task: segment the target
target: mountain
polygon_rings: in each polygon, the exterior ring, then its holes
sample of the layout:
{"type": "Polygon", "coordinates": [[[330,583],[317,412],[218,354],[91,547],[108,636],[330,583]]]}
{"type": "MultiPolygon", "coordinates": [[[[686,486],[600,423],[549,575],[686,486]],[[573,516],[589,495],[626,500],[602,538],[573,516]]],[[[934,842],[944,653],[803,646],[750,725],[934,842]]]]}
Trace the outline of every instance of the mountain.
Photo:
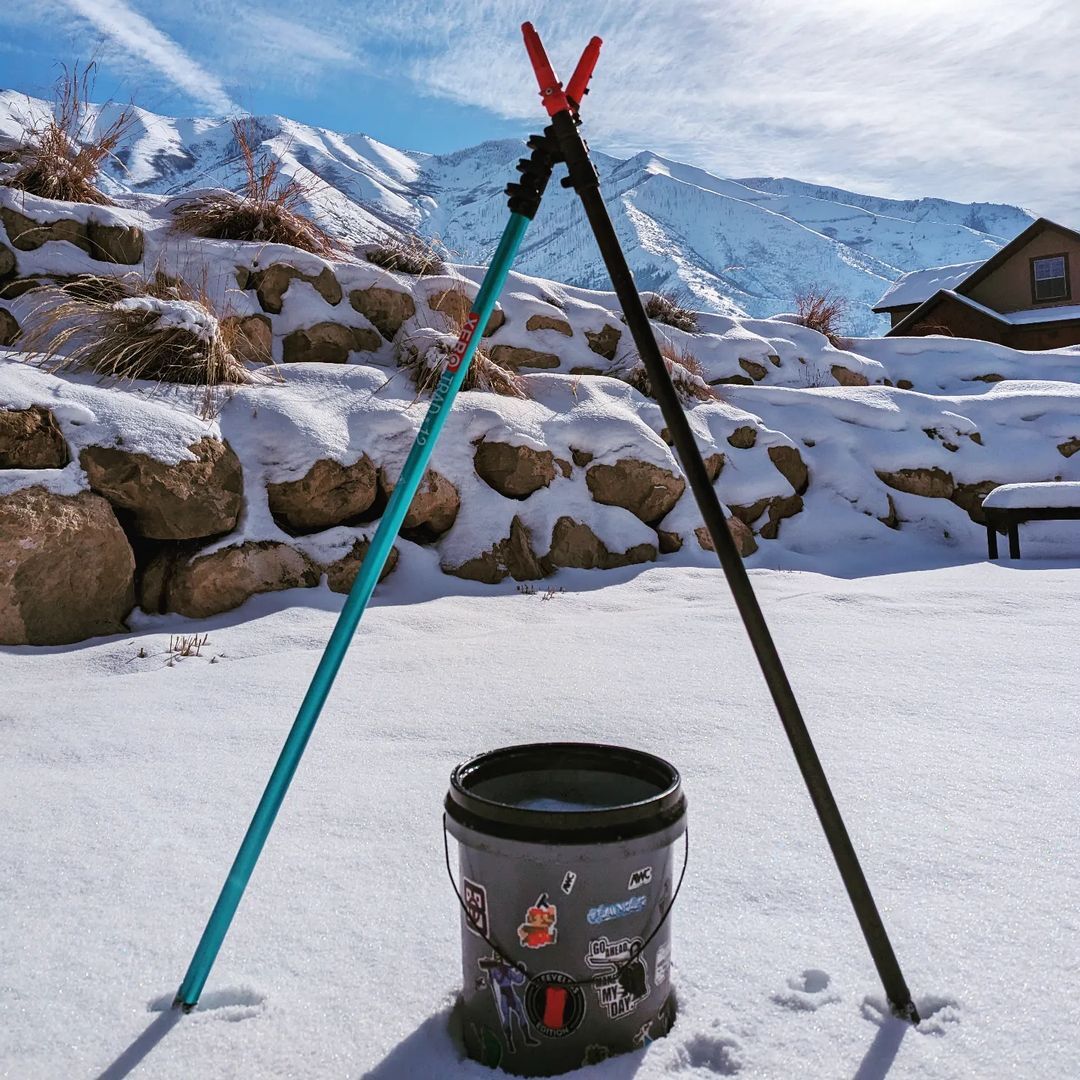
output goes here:
{"type": "MultiPolygon", "coordinates": [[[[724,314],[764,317],[792,309],[798,293],[831,289],[849,301],[847,331],[874,334],[888,325],[869,309],[895,278],[913,269],[985,259],[1028,225],[1035,215],[1021,208],[999,204],[881,198],[785,178],[726,179],[646,151],[624,160],[594,151],[608,207],[640,287],[679,291],[695,306],[724,314]]],[[[492,141],[442,156],[403,151],[361,134],[342,134],[273,115],[252,120],[260,148],[279,162],[283,174],[319,185],[307,200],[311,212],[342,237],[355,242],[369,241],[381,233],[414,231],[439,241],[457,262],[484,263],[491,255],[507,218],[503,190],[525,148],[518,140],[492,141]]],[[[236,187],[242,172],[230,125],[225,119],[173,119],[137,109],[135,124],[107,169],[106,190],[115,195],[172,195],[211,186],[236,187]]],[[[605,287],[608,279],[576,196],[553,182],[516,263],[521,271],[585,287],[605,287]]],[[[45,113],[45,103],[8,90],[0,93],[0,137],[14,137],[45,113]]],[[[93,107],[93,125],[108,124],[117,106],[93,107]]]]}

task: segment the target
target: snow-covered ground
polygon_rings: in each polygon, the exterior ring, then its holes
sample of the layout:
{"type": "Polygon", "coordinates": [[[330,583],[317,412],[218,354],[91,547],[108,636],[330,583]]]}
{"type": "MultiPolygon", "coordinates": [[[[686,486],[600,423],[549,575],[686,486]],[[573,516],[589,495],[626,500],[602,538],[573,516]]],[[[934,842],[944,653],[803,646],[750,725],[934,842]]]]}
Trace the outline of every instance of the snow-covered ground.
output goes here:
{"type": "Polygon", "coordinates": [[[201,1002],[190,1017],[166,1011],[342,600],[323,587],[257,598],[238,611],[203,622],[144,617],[135,633],[68,648],[0,648],[0,1075],[16,1080],[65,1077],[261,1077],[484,1078],[494,1074],[463,1059],[452,1032],[451,1003],[460,980],[458,911],[441,863],[441,801],[452,765],[476,752],[517,741],[584,739],[624,743],[664,754],[682,770],[690,801],[691,867],[674,916],[674,978],[681,1012],[672,1034],[641,1052],[582,1071],[589,1079],[698,1077],[936,1080],[1080,1077],[1077,914],[1078,734],[1074,642],[1080,630],[1080,560],[1042,562],[1036,535],[1024,563],[970,563],[856,577],[762,570],[751,573],[924,1020],[917,1031],[884,1016],[881,989],[718,569],[669,565],[601,574],[563,571],[552,596],[397,572],[380,590],[345,665],[201,1002]],[[167,664],[170,633],[209,633],[203,655],[167,664]]]}

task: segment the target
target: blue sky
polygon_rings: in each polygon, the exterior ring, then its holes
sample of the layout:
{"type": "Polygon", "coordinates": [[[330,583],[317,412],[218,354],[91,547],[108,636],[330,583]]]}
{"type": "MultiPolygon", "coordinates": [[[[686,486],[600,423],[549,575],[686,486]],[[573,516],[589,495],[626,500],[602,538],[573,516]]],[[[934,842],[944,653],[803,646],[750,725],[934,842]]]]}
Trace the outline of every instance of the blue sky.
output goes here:
{"type": "Polygon", "coordinates": [[[592,143],[617,155],[651,149],[726,176],[785,175],[893,197],[935,196],[1018,203],[1080,227],[1080,137],[1075,121],[1075,53],[1080,34],[1080,6],[1071,0],[744,0],[594,0],[589,4],[559,0],[396,0],[247,0],[0,0],[0,86],[43,96],[56,74],[58,60],[98,58],[97,93],[172,115],[276,112],[332,129],[365,132],[399,147],[439,152],[534,129],[543,120],[517,27],[527,17],[536,21],[559,68],[569,69],[592,33],[606,42],[587,109],[587,133],[592,143]]]}

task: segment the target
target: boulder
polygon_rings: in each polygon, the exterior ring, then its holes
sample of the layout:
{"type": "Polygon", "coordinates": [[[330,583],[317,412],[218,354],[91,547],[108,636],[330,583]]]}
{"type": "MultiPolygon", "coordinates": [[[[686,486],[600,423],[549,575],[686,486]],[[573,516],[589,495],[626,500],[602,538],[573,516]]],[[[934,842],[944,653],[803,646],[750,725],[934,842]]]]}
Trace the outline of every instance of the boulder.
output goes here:
{"type": "Polygon", "coordinates": [[[142,575],[141,604],[146,612],[175,612],[193,618],[205,618],[238,607],[253,595],[301,587],[313,587],[320,582],[320,570],[307,556],[286,544],[268,541],[248,541],[241,544],[222,548],[205,555],[194,554],[185,546],[162,551],[152,559],[142,575]]]}
{"type": "Polygon", "coordinates": [[[767,373],[767,369],[763,364],[744,358],[740,358],[738,362],[741,368],[750,376],[753,381],[759,381],[764,378],[767,373]]]}
{"type": "Polygon", "coordinates": [[[775,354],[769,354],[767,357],[768,361],[775,367],[780,367],[782,363],[780,356],[775,354]]]}
{"type": "Polygon", "coordinates": [[[573,331],[569,323],[564,319],[542,314],[534,314],[527,319],[526,326],[527,331],[551,330],[569,337],[573,335],[573,331]]]}
{"type": "Polygon", "coordinates": [[[886,515],[877,517],[878,520],[889,528],[895,530],[899,530],[901,522],[894,500],[891,494],[887,494],[887,503],[888,511],[886,515]]]}
{"type": "Polygon", "coordinates": [[[869,385],[869,380],[867,376],[861,373],[853,371],[842,365],[837,364],[831,366],[831,371],[838,384],[842,386],[865,386],[869,385]]]}
{"type": "Polygon", "coordinates": [[[742,505],[730,504],[728,508],[732,516],[748,526],[752,526],[765,512],[772,500],[768,497],[757,500],[751,504],[742,505]]]}
{"type": "Polygon", "coordinates": [[[588,365],[575,366],[570,368],[568,374],[573,375],[577,375],[596,376],[606,374],[601,368],[588,365]]]}
{"type": "Polygon", "coordinates": [[[17,261],[14,252],[4,244],[0,243],[0,281],[15,276],[17,268],[17,261]]]}
{"type": "Polygon", "coordinates": [[[636,544],[624,551],[612,552],[588,525],[565,516],[559,518],[554,527],[550,551],[539,562],[548,573],[559,567],[589,569],[610,569],[635,564],[655,561],[658,555],[657,546],[647,543],[636,544]]]}
{"type": "MultiPolygon", "coordinates": [[[[444,313],[455,326],[463,326],[472,308],[473,300],[459,288],[452,288],[430,295],[428,303],[432,311],[444,313]]],[[[482,336],[489,337],[505,323],[505,313],[497,305],[492,312],[482,336]]]]}
{"type": "MultiPolygon", "coordinates": [[[[736,517],[730,517],[726,522],[729,533],[734,541],[739,555],[743,558],[750,556],[758,550],[758,546],[751,529],[736,517]]],[[[715,551],[715,546],[706,527],[702,525],[695,528],[695,534],[701,547],[705,550],[715,551]]]]}
{"type": "Polygon", "coordinates": [[[803,508],[803,499],[797,494],[785,497],[775,497],[769,500],[768,509],[769,521],[759,529],[761,537],[767,539],[775,539],[779,536],[780,522],[801,512],[803,508]]]}
{"type": "Polygon", "coordinates": [[[951,498],[955,490],[955,482],[951,474],[937,467],[902,469],[894,472],[876,471],[877,477],[888,486],[906,493],[933,498],[951,498]]]}
{"type": "Polygon", "coordinates": [[[722,453],[715,453],[704,457],[704,464],[708,478],[711,482],[715,483],[722,471],[725,464],[725,455],[722,453]]]}
{"type": "Polygon", "coordinates": [[[70,458],[66,441],[53,415],[49,410],[39,406],[32,406],[26,410],[0,410],[0,468],[29,469],[60,469],[67,465],[70,458]]]}
{"type": "Polygon", "coordinates": [[[349,301],[354,310],[366,316],[386,340],[392,340],[404,322],[415,315],[416,307],[413,296],[401,290],[372,286],[365,289],[356,289],[349,292],[349,301]]]}
{"type": "Polygon", "coordinates": [[[621,338],[621,330],[605,323],[602,329],[597,332],[586,331],[585,334],[589,348],[609,361],[614,360],[617,348],[621,338]]]}
{"type": "Polygon", "coordinates": [[[294,267],[284,264],[274,264],[262,270],[254,270],[249,273],[246,287],[255,289],[262,309],[272,314],[281,314],[285,294],[294,280],[298,280],[309,283],[330,305],[335,306],[341,302],[343,294],[339,283],[329,267],[325,267],[316,275],[305,274],[294,267]]]}
{"type": "Polygon", "coordinates": [[[664,468],[634,459],[622,458],[613,465],[596,464],[590,467],[586,474],[586,482],[593,499],[601,504],[620,506],[630,511],[646,524],[655,525],[667,515],[681,496],[686,486],[683,478],[664,468]]]}
{"type": "Polygon", "coordinates": [[[1066,458],[1070,457],[1078,451],[1080,451],[1080,438],[1073,436],[1057,446],[1058,451],[1066,458]]]}
{"type": "Polygon", "coordinates": [[[727,439],[728,443],[735,448],[744,449],[752,448],[755,445],[757,436],[757,430],[754,426],[748,425],[738,427],[727,439]]]}
{"type": "Polygon", "coordinates": [[[84,223],[71,219],[61,219],[50,222],[39,222],[9,207],[0,207],[0,217],[11,243],[19,251],[35,251],[48,241],[68,241],[96,260],[131,265],[141,261],[144,243],[143,232],[135,227],[102,224],[94,220],[84,223]]]}
{"type": "Polygon", "coordinates": [[[896,383],[896,387],[905,390],[912,390],[914,385],[911,380],[905,379],[898,379],[896,383]]]}
{"type": "MultiPolygon", "coordinates": [[[[460,509],[460,496],[455,486],[438,472],[428,469],[413,499],[402,526],[401,535],[417,543],[430,543],[445,533],[452,527],[460,509]]],[[[395,486],[389,482],[385,469],[379,469],[379,484],[382,497],[388,500],[395,486]]]]}
{"type": "Polygon", "coordinates": [[[474,458],[474,465],[479,476],[492,488],[507,498],[524,499],[536,491],[550,485],[556,474],[553,453],[547,450],[538,451],[526,446],[516,446],[501,442],[483,440],[478,444],[474,458]]]}
{"type": "Polygon", "coordinates": [[[780,445],[769,447],[767,452],[770,459],[779,472],[785,477],[798,495],[804,494],[809,484],[809,476],[807,468],[798,450],[794,447],[780,445]]]}
{"type": "Polygon", "coordinates": [[[709,381],[709,385],[713,386],[724,385],[753,385],[754,380],[744,375],[734,375],[715,379],[709,381]]]}
{"type": "Polygon", "coordinates": [[[131,452],[118,447],[87,446],[80,454],[80,464],[88,476],[91,489],[104,497],[115,507],[130,514],[134,531],[144,537],[161,540],[188,540],[228,533],[236,526],[243,504],[243,483],[241,463],[229,445],[213,437],[205,437],[188,447],[196,459],[169,464],[144,454],[131,452]]]}
{"type": "Polygon", "coordinates": [[[523,368],[535,368],[548,369],[558,367],[561,361],[557,355],[526,348],[503,345],[497,345],[490,350],[490,357],[493,362],[511,370],[517,371],[523,368]]]}
{"type": "Polygon", "coordinates": [[[270,318],[264,315],[252,315],[250,316],[230,316],[221,320],[222,328],[231,343],[233,353],[242,363],[267,364],[272,362],[272,328],[270,318]]]}
{"type": "Polygon", "coordinates": [[[593,453],[574,448],[571,448],[571,454],[574,465],[581,467],[585,467],[593,460],[595,455],[593,453]]]}
{"type": "Polygon", "coordinates": [[[21,328],[15,317],[12,313],[5,309],[0,308],[0,346],[8,346],[13,344],[17,339],[20,333],[21,328]]]}
{"type": "Polygon", "coordinates": [[[996,383],[1004,380],[1005,377],[996,373],[989,373],[982,375],[976,376],[970,381],[977,381],[989,383],[996,383]]]}
{"type": "Polygon", "coordinates": [[[77,642],[96,635],[119,632],[134,603],[134,556],[126,537],[107,501],[86,491],[74,496],[56,495],[40,487],[30,487],[0,497],[0,644],[56,645],[77,642]]]}
{"type": "Polygon", "coordinates": [[[144,245],[144,237],[141,229],[131,226],[102,224],[92,219],[86,223],[87,251],[93,259],[121,265],[134,265],[142,261],[144,245]]]}
{"type": "Polygon", "coordinates": [[[376,331],[366,328],[358,328],[330,322],[323,322],[307,328],[294,331],[284,337],[282,345],[282,357],[284,363],[310,362],[333,363],[346,363],[351,351],[376,351],[383,345],[382,339],[376,331]]]}
{"type": "MultiPolygon", "coordinates": [[[[350,592],[356,576],[370,546],[370,540],[360,538],[356,540],[348,553],[325,567],[328,587],[334,592],[344,594],[350,592]]],[[[396,568],[400,556],[397,547],[392,547],[379,576],[380,583],[396,568]]]]}
{"type": "Polygon", "coordinates": [[[545,576],[545,572],[532,547],[529,531],[515,514],[511,524],[509,536],[497,542],[492,548],[456,567],[443,565],[444,572],[466,579],[491,584],[497,584],[509,576],[518,581],[535,580],[545,576]]]}
{"type": "Polygon", "coordinates": [[[659,550],[661,554],[668,554],[675,553],[681,550],[683,545],[683,538],[678,532],[663,530],[658,530],[659,550]]]}
{"type": "Polygon", "coordinates": [[[376,468],[366,453],[353,464],[344,465],[334,459],[320,459],[298,480],[267,484],[268,504],[274,519],[283,529],[294,534],[310,533],[346,523],[360,516],[375,503],[378,493],[376,468]]]}
{"type": "Polygon", "coordinates": [[[985,516],[982,511],[982,502],[991,490],[999,486],[999,482],[994,480],[985,480],[980,482],[970,483],[956,483],[950,497],[951,501],[965,511],[974,523],[981,525],[986,525],[985,516]]]}

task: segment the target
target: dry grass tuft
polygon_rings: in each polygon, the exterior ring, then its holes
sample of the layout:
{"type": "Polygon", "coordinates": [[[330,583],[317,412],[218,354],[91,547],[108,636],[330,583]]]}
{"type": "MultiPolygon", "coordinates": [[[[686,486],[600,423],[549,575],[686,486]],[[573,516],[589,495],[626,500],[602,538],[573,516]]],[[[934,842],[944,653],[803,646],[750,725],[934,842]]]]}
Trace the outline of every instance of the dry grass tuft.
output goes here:
{"type": "Polygon", "coordinates": [[[690,333],[698,332],[698,314],[682,302],[682,298],[673,292],[665,291],[658,291],[647,294],[644,304],[646,314],[650,319],[690,333]]]}
{"type": "Polygon", "coordinates": [[[405,237],[390,236],[364,253],[366,260],[387,270],[418,276],[442,274],[446,272],[446,265],[434,246],[417,235],[410,235],[405,237]]]}
{"type": "Polygon", "coordinates": [[[95,186],[104,161],[111,156],[136,119],[133,107],[123,108],[108,126],[95,131],[95,118],[87,109],[97,66],[93,62],[82,67],[77,63],[70,69],[65,65],[55,84],[51,117],[27,128],[22,143],[5,153],[12,165],[0,179],[0,184],[53,200],[111,206],[113,202],[95,186]]]}
{"type": "Polygon", "coordinates": [[[321,187],[322,183],[318,178],[285,180],[280,175],[280,164],[270,154],[256,151],[258,135],[254,121],[250,119],[234,119],[231,126],[244,170],[244,180],[237,192],[215,191],[203,193],[179,205],[173,212],[173,225],[179,230],[200,237],[228,240],[285,244],[325,257],[331,257],[342,252],[342,245],[300,209],[302,203],[321,187]]]}
{"type": "MultiPolygon", "coordinates": [[[[688,350],[666,342],[660,345],[661,356],[677,393],[683,402],[716,400],[720,396],[705,380],[701,362],[688,350]]],[[[656,398],[643,362],[639,361],[619,377],[647,397],[656,398]]]]}
{"type": "Polygon", "coordinates": [[[829,290],[821,291],[811,290],[796,296],[796,317],[799,324],[823,334],[836,349],[847,349],[852,343],[842,335],[840,324],[847,311],[847,301],[829,290]]]}
{"type": "Polygon", "coordinates": [[[158,271],[150,280],[133,274],[122,277],[80,276],[60,286],[41,290],[42,300],[26,320],[24,350],[42,352],[42,365],[53,371],[71,370],[94,373],[107,380],[143,380],[207,387],[203,415],[212,415],[215,408],[214,388],[265,381],[267,375],[251,371],[237,358],[242,333],[236,320],[219,320],[205,288],[197,288],[158,271]]]}

